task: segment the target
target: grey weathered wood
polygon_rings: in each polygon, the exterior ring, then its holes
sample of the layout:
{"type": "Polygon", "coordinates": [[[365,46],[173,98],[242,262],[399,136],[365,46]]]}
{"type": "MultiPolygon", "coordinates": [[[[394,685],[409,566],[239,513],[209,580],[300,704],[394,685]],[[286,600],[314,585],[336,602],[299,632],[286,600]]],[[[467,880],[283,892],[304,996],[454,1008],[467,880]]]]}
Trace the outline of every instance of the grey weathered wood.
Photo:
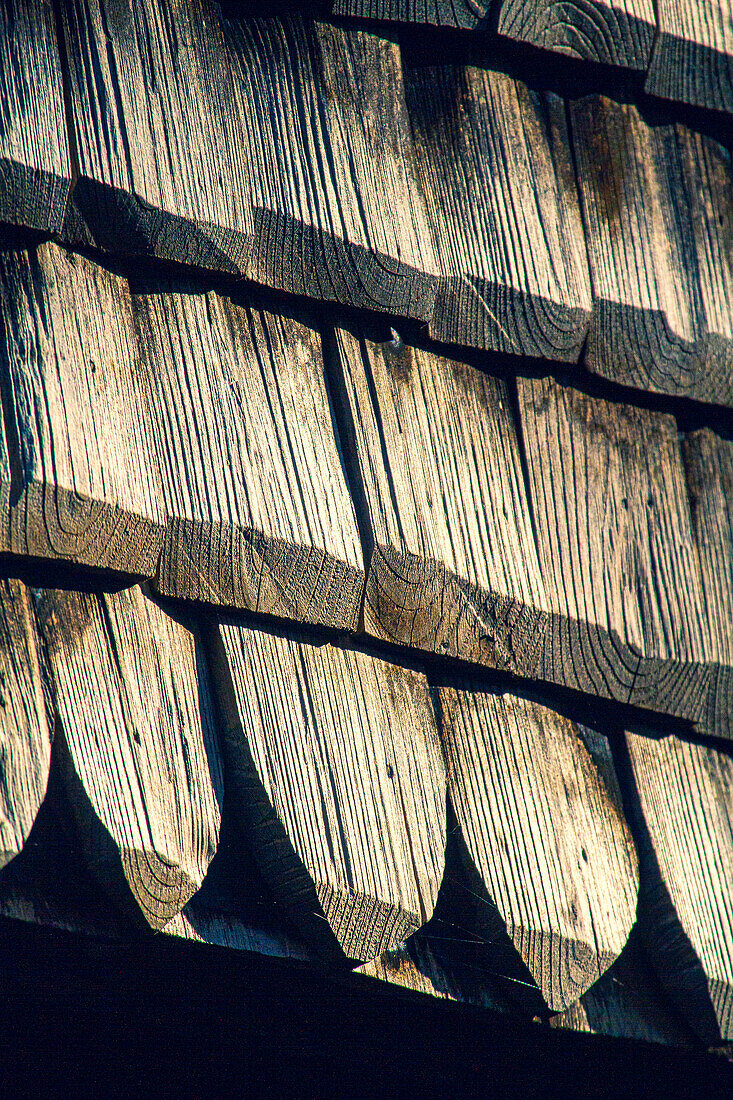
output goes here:
{"type": "Polygon", "coordinates": [[[658,9],[659,31],[652,55],[645,90],[659,96],[728,112],[733,111],[733,17],[729,0],[659,0],[658,9]]]}
{"type": "Polygon", "coordinates": [[[730,157],[716,143],[679,127],[646,124],[634,106],[617,104],[602,97],[587,97],[571,105],[572,131],[587,230],[594,303],[584,362],[590,369],[612,380],[644,389],[725,403],[733,403],[731,295],[731,258],[726,244],[731,216],[730,157]]]}
{"type": "Polygon", "coordinates": [[[691,1026],[709,1045],[733,1039],[733,902],[731,896],[733,869],[733,764],[729,755],[713,748],[686,743],[672,736],[657,740],[636,734],[627,734],[627,743],[638,801],[637,833],[641,864],[639,926],[661,981],[691,1026]]]}
{"type": "Polygon", "coordinates": [[[550,1026],[571,1030],[680,1047],[695,1046],[695,1038],[655,978],[648,961],[637,940],[636,929],[618,959],[586,993],[563,1013],[550,1019],[550,1026]]]}
{"type": "Polygon", "coordinates": [[[63,99],[61,70],[51,5],[39,0],[4,0],[0,7],[0,222],[44,232],[55,232],[61,229],[72,178],[63,99]]]}
{"type": "Polygon", "coordinates": [[[500,0],[497,25],[499,34],[523,42],[585,60],[647,71],[656,29],[655,9],[651,0],[525,0],[500,0]]]}
{"type": "Polygon", "coordinates": [[[733,441],[725,439],[707,428],[689,434],[683,442],[683,456],[687,486],[690,497],[693,525],[699,556],[706,617],[711,634],[717,644],[719,665],[711,674],[712,686],[708,701],[709,711],[707,726],[719,734],[733,737],[733,441]]]}
{"type": "Polygon", "coordinates": [[[337,364],[351,434],[352,465],[370,545],[364,612],[364,629],[379,638],[530,675],[538,663],[545,633],[547,604],[525,494],[518,446],[505,383],[466,365],[394,343],[375,343],[362,334],[337,331],[337,364]]]}
{"type": "Polygon", "coordinates": [[[357,626],[363,583],[362,556],[353,508],[341,462],[325,382],[320,336],[299,322],[249,306],[245,299],[234,300],[178,283],[160,284],[158,293],[136,293],[134,301],[141,358],[148,383],[149,435],[158,441],[156,462],[167,521],[157,583],[164,594],[245,608],[288,618],[351,629],[357,626]]]}
{"type": "Polygon", "coordinates": [[[10,534],[2,547],[17,554],[61,559],[146,575],[153,573],[162,544],[163,517],[154,475],[153,453],[144,425],[144,409],[148,399],[140,378],[128,283],[82,257],[71,255],[50,243],[28,252],[6,252],[0,258],[0,375],[12,479],[10,534]]]}
{"type": "Polygon", "coordinates": [[[443,279],[429,329],[437,340],[565,361],[577,361],[586,332],[591,304],[586,251],[572,169],[563,103],[556,95],[536,93],[504,74],[478,68],[457,66],[427,67],[418,52],[405,66],[405,90],[414,136],[418,168],[443,279]]]}
{"type": "Polygon", "coordinates": [[[240,124],[231,111],[233,93],[226,49],[218,12],[208,0],[179,5],[165,0],[122,1],[94,0],[84,5],[62,0],[62,25],[69,66],[69,87],[80,173],[73,199],[95,243],[110,250],[154,256],[237,273],[244,268],[252,240],[252,211],[243,200],[249,167],[240,124]]]}
{"type": "Polygon", "coordinates": [[[331,10],[333,15],[350,16],[374,20],[390,20],[464,29],[475,29],[485,22],[492,0],[333,0],[331,10]]]}
{"type": "Polygon", "coordinates": [[[25,586],[19,580],[1,579],[0,584],[0,868],[4,867],[22,850],[46,791],[51,757],[51,735],[43,690],[33,615],[25,586]]]}
{"type": "Polygon", "coordinates": [[[341,462],[325,384],[320,337],[304,325],[177,282],[164,281],[131,295],[127,281],[49,243],[32,252],[5,253],[0,259],[2,361],[0,374],[9,438],[7,463],[0,457],[0,505],[12,518],[2,547],[18,554],[63,559],[156,578],[164,593],[341,627],[356,627],[363,584],[362,561],[355,518],[341,462]]]}
{"type": "Polygon", "coordinates": [[[137,588],[99,595],[39,589],[36,599],[37,614],[52,671],[59,726],[59,755],[67,793],[89,865],[111,896],[137,921],[158,930],[182,909],[201,884],[218,845],[223,777],[207,679],[198,642],[188,629],[169,617],[137,588]]]}
{"type": "Polygon", "coordinates": [[[65,23],[71,66],[71,87],[81,175],[74,199],[96,242],[107,248],[231,272],[298,294],[427,319],[435,299],[435,262],[415,175],[396,44],[359,30],[348,32],[299,17],[223,21],[210,0],[184,6],[167,0],[114,4],[96,0],[82,9],[68,1],[65,23]]]}
{"type": "Polygon", "coordinates": [[[707,732],[724,732],[717,722],[711,726],[711,705],[715,691],[713,676],[721,651],[706,614],[698,551],[695,543],[676,424],[671,416],[593,398],[548,379],[519,378],[518,383],[520,411],[542,571],[552,615],[548,632],[551,636],[537,674],[549,680],[688,719],[707,732]]]}
{"type": "Polygon", "coordinates": [[[470,859],[481,882],[488,954],[493,951],[498,928],[503,927],[550,1011],[563,1011],[593,984],[621,953],[635,918],[638,881],[636,852],[628,829],[607,791],[573,723],[538,704],[515,697],[440,688],[441,726],[449,779],[449,793],[470,859]]]}
{"type": "Polygon", "coordinates": [[[365,961],[397,945],[431,916],[442,874],[445,839],[445,776],[433,711],[425,677],[356,652],[292,641],[285,637],[227,624],[222,626],[218,656],[219,689],[227,721],[228,771],[250,843],[279,901],[291,912],[321,951],[365,961]]]}
{"type": "Polygon", "coordinates": [[[261,282],[320,299],[335,300],[359,307],[428,320],[435,302],[435,262],[423,204],[416,179],[398,49],[394,41],[354,28],[344,29],[294,18],[233,21],[226,25],[234,75],[235,108],[244,128],[251,169],[247,198],[254,210],[256,243],[250,266],[251,276],[261,282]]]}

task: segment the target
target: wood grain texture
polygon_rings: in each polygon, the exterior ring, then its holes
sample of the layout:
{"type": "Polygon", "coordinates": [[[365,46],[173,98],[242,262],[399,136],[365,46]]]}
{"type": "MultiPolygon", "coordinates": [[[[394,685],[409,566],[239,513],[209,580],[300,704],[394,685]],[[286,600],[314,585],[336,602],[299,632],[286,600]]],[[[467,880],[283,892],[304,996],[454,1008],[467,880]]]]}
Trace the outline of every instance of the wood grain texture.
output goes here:
{"type": "Polygon", "coordinates": [[[59,757],[68,797],[89,866],[112,898],[138,923],[158,930],[180,912],[201,884],[218,845],[223,776],[208,684],[198,641],[187,628],[170,618],[137,587],[108,595],[38,590],[36,596],[37,616],[51,665],[58,718],[59,757]]]}
{"type": "Polygon", "coordinates": [[[154,570],[162,543],[163,523],[160,495],[155,483],[153,453],[144,425],[144,406],[149,401],[140,377],[128,283],[80,256],[73,256],[49,242],[30,252],[5,252],[0,258],[0,379],[11,466],[10,529],[4,547],[17,554],[60,559],[150,576],[154,570]]]}
{"type": "Polygon", "coordinates": [[[676,1047],[691,1047],[695,1045],[695,1037],[655,978],[645,954],[638,942],[637,925],[629,941],[616,961],[586,993],[563,1013],[553,1017],[550,1026],[595,1034],[630,1039],[676,1047]]]}
{"type": "Polygon", "coordinates": [[[449,795],[483,894],[484,927],[489,951],[500,944],[502,926],[549,1011],[563,1011],[594,984],[620,954],[635,919],[638,879],[636,854],[631,835],[602,782],[574,724],[538,704],[515,697],[440,688],[441,728],[449,779],[449,795]]]}
{"type": "Polygon", "coordinates": [[[686,435],[683,445],[683,458],[696,542],[699,556],[707,622],[718,649],[719,668],[713,673],[714,688],[709,699],[710,711],[707,726],[724,736],[733,736],[733,441],[723,438],[709,429],[702,429],[686,435]]]}
{"type": "Polygon", "coordinates": [[[397,43],[352,27],[346,30],[296,17],[234,21],[226,25],[234,75],[236,110],[244,128],[251,165],[247,198],[254,211],[256,245],[251,264],[251,276],[260,282],[308,296],[428,320],[435,301],[435,259],[415,171],[397,43]]]}
{"type": "Polygon", "coordinates": [[[75,204],[96,244],[112,251],[157,257],[235,273],[244,271],[252,241],[252,210],[245,200],[249,166],[240,122],[231,111],[233,93],[229,63],[218,11],[208,0],[182,4],[169,0],[120,1],[94,0],[84,4],[61,0],[62,24],[69,69],[69,85],[80,176],[74,194],[75,204]]]}
{"type": "Polygon", "coordinates": [[[445,843],[445,775],[427,683],[423,676],[356,652],[292,641],[287,638],[224,623],[218,653],[219,690],[227,720],[228,767],[249,841],[279,902],[297,919],[316,947],[328,955],[366,961],[399,944],[431,916],[442,874],[445,843]]]}
{"type": "Polygon", "coordinates": [[[182,5],[169,0],[147,0],[140,4],[94,0],[86,7],[69,6],[65,21],[72,72],[71,85],[81,173],[74,202],[98,244],[111,250],[153,256],[242,275],[279,289],[368,309],[428,319],[435,301],[435,260],[413,167],[397,44],[356,29],[348,32],[298,16],[224,21],[211,0],[182,5]]]}
{"type": "Polygon", "coordinates": [[[659,32],[652,55],[645,90],[659,96],[727,112],[733,111],[733,16],[728,0],[659,0],[658,9],[659,32]]]}
{"type": "Polygon", "coordinates": [[[587,260],[562,102],[556,95],[536,93],[504,74],[476,68],[456,66],[426,67],[418,51],[405,59],[405,87],[420,177],[443,278],[430,327],[431,336],[441,341],[565,361],[577,361],[586,332],[591,304],[587,260]]]}
{"type": "Polygon", "coordinates": [[[686,743],[672,736],[657,740],[636,734],[627,734],[626,738],[638,803],[637,833],[641,863],[639,925],[660,980],[694,1030],[711,1046],[733,1039],[733,905],[730,887],[733,875],[733,764],[729,755],[709,747],[686,743]]]}
{"type": "Polygon", "coordinates": [[[20,581],[3,578],[0,582],[0,868],[5,867],[23,848],[46,792],[50,764],[52,731],[49,725],[32,610],[26,588],[20,581]]]}
{"type": "Polygon", "coordinates": [[[332,15],[349,16],[373,20],[390,20],[463,29],[475,29],[485,22],[492,0],[332,0],[332,15]]]}
{"type": "Polygon", "coordinates": [[[656,30],[655,8],[651,0],[535,0],[531,3],[520,0],[501,0],[498,9],[498,33],[507,37],[584,60],[647,71],[656,30]]]}
{"type": "Polygon", "coordinates": [[[245,298],[231,299],[174,281],[134,296],[136,324],[149,392],[149,436],[158,443],[156,459],[167,522],[157,584],[166,595],[234,606],[293,619],[355,630],[363,587],[363,565],[355,517],[341,461],[325,383],[320,336],[302,323],[249,306],[245,298]]]}
{"type": "Polygon", "coordinates": [[[703,729],[709,729],[713,671],[721,652],[706,612],[698,551],[695,541],[676,424],[671,416],[595,399],[549,379],[518,379],[519,404],[541,566],[554,619],[550,624],[554,644],[546,648],[540,673],[546,679],[689,719],[703,729]]]}
{"type": "Polygon", "coordinates": [[[731,257],[727,243],[731,222],[730,157],[719,145],[680,126],[647,125],[634,106],[616,104],[603,97],[587,97],[571,104],[572,131],[587,232],[594,302],[584,360],[589,369],[618,382],[644,389],[728,404],[732,401],[731,257]]]}
{"type": "Polygon", "coordinates": [[[41,0],[4,0],[0,7],[0,222],[44,232],[58,232],[62,226],[72,178],[62,88],[61,69],[51,6],[41,0]]]}
{"type": "Polygon", "coordinates": [[[506,384],[471,367],[418,349],[375,343],[362,334],[337,331],[338,368],[351,431],[352,462],[371,547],[365,595],[364,623],[366,631],[379,638],[528,675],[539,661],[547,619],[544,586],[537,558],[506,384]]]}

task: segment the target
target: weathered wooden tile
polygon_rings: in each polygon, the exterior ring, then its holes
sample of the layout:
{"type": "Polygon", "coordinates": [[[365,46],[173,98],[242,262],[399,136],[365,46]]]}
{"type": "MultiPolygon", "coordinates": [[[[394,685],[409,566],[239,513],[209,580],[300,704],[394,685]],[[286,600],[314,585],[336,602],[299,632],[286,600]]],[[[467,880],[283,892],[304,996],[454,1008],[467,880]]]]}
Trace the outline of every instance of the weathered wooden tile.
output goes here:
{"type": "Polygon", "coordinates": [[[706,616],[711,635],[717,644],[719,666],[713,673],[714,686],[709,697],[708,728],[722,735],[733,736],[733,441],[726,439],[705,428],[688,435],[683,442],[684,465],[696,543],[699,555],[706,616]]]}
{"type": "Polygon", "coordinates": [[[0,869],[9,863],[23,848],[46,792],[50,764],[52,731],[49,726],[40,670],[33,614],[25,586],[18,580],[1,579],[0,584],[0,869]]]}
{"type": "Polygon", "coordinates": [[[519,451],[505,383],[464,364],[394,343],[375,343],[362,334],[337,331],[338,366],[351,434],[351,458],[370,546],[364,613],[365,630],[377,637],[531,676],[540,657],[547,622],[546,600],[524,488],[519,451]]]}
{"type": "Polygon", "coordinates": [[[475,876],[473,885],[481,903],[476,908],[489,952],[501,950],[503,938],[509,941],[549,1011],[563,1011],[593,985],[620,954],[634,922],[638,882],[636,854],[631,836],[612,796],[608,792],[574,724],[538,704],[515,697],[440,688],[441,726],[449,780],[449,794],[475,876]]]}
{"type": "Polygon", "coordinates": [[[715,1045],[733,1039],[733,903],[730,896],[733,873],[733,765],[730,756],[713,748],[686,743],[672,736],[657,740],[636,734],[627,734],[627,743],[638,800],[637,834],[641,864],[639,926],[661,981],[688,1022],[707,1044],[715,1045]]]}
{"type": "Polygon", "coordinates": [[[676,425],[672,416],[595,399],[549,379],[518,378],[519,404],[542,572],[552,613],[547,642],[538,676],[579,689],[686,718],[709,731],[710,707],[720,649],[706,615],[698,551],[695,542],[676,425]]]}
{"type": "Polygon", "coordinates": [[[445,774],[427,683],[424,676],[354,652],[303,643],[239,626],[221,625],[217,667],[228,732],[227,766],[249,841],[280,903],[298,920],[319,950],[364,961],[396,946],[430,918],[442,874],[445,843],[445,774]]]}
{"type": "Polygon", "coordinates": [[[169,617],[137,587],[108,595],[42,590],[36,593],[36,611],[52,671],[56,709],[59,717],[60,765],[88,863],[111,896],[136,920],[158,930],[180,912],[201,884],[218,845],[223,778],[208,684],[199,644],[189,630],[169,617]]]}
{"type": "Polygon", "coordinates": [[[435,301],[435,260],[413,161],[412,142],[406,113],[399,50],[394,41],[354,28],[347,30],[296,18],[233,21],[226,26],[234,76],[236,110],[243,126],[251,165],[247,197],[254,211],[256,245],[249,272],[255,280],[300,294],[428,320],[435,301]]]}
{"type": "Polygon", "coordinates": [[[150,434],[160,443],[156,459],[167,523],[157,582],[164,594],[245,608],[295,620],[356,629],[363,585],[362,557],[354,511],[341,462],[325,382],[320,335],[299,322],[178,283],[160,284],[160,291],[135,293],[134,302],[141,354],[149,384],[150,434]]]}
{"type": "Polygon", "coordinates": [[[112,251],[154,256],[233,273],[245,270],[252,241],[252,209],[247,201],[249,164],[241,124],[231,110],[233,95],[229,63],[217,7],[209,0],[182,4],[167,0],[125,0],[113,4],[100,0],[83,4],[62,0],[62,25],[69,66],[69,88],[80,174],[74,193],[75,205],[95,243],[112,251]]]}
{"type": "Polygon", "coordinates": [[[350,16],[374,20],[390,20],[464,29],[473,29],[481,25],[486,19],[491,4],[489,0],[333,0],[331,10],[333,15],[350,16]]]}
{"type": "MultiPolygon", "coordinates": [[[[82,257],[71,255],[49,242],[32,251],[0,253],[0,377],[12,477],[9,532],[1,547],[17,554],[62,559],[144,575],[154,572],[162,543],[164,518],[154,472],[153,448],[145,428],[143,409],[149,398],[138,362],[128,283],[82,257]]],[[[0,485],[6,484],[0,458],[0,485]]]]}
{"type": "Polygon", "coordinates": [[[72,177],[63,99],[61,69],[51,5],[39,0],[5,0],[0,7],[0,222],[44,232],[55,232],[61,230],[72,177]]]}
{"type": "Polygon", "coordinates": [[[443,279],[429,329],[436,340],[564,361],[577,361],[587,328],[591,303],[586,251],[571,161],[564,107],[557,95],[536,93],[502,73],[462,66],[427,67],[417,50],[412,57],[405,55],[405,87],[420,177],[443,279]]]}
{"type": "Polygon", "coordinates": [[[585,60],[647,71],[656,29],[655,8],[651,0],[508,0],[499,0],[497,26],[499,34],[523,42],[585,60]]]}
{"type": "Polygon", "coordinates": [[[716,143],[681,127],[646,124],[634,106],[616,104],[602,97],[588,97],[571,104],[572,129],[586,224],[594,301],[584,363],[593,371],[613,380],[639,388],[729,404],[733,403],[732,263],[728,244],[732,212],[730,155],[716,143]]]}
{"type": "Polygon", "coordinates": [[[729,112],[733,111],[733,16],[728,0],[659,0],[658,9],[659,33],[655,43],[646,84],[646,91],[662,97],[729,112]]]}
{"type": "Polygon", "coordinates": [[[125,1],[109,12],[101,0],[82,8],[71,4],[64,18],[72,69],[71,84],[81,174],[74,199],[96,242],[115,251],[146,254],[241,275],[280,289],[355,306],[428,319],[435,300],[435,263],[414,168],[396,43],[359,30],[347,32],[297,16],[223,21],[211,0],[183,6],[168,0],[125,1]]]}
{"type": "Polygon", "coordinates": [[[618,959],[582,997],[565,1011],[550,1020],[550,1026],[576,1031],[678,1047],[696,1046],[695,1037],[655,979],[651,966],[636,940],[638,932],[636,928],[618,959]]]}

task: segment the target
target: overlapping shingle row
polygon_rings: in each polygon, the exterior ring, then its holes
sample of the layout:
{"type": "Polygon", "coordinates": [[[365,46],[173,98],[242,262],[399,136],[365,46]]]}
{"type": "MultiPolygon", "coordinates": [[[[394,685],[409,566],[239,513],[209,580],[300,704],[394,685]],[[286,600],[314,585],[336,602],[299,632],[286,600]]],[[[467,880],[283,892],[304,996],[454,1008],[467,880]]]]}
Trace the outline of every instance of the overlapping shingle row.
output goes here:
{"type": "MultiPolygon", "coordinates": [[[[0,197],[0,492],[3,852],[2,913],[88,930],[150,928],[233,947],[351,965],[414,988],[608,1034],[711,1046],[730,1041],[733,925],[726,889],[733,866],[729,748],[733,711],[730,153],[712,136],[603,96],[566,101],[480,61],[421,53],[407,30],[398,41],[381,23],[233,16],[210,3],[77,4],[6,0],[0,55],[2,190],[0,197]],[[41,872],[52,813],[63,823],[79,873],[52,889],[41,872]],[[257,875],[269,898],[252,916],[257,875]]],[[[400,5],[399,19],[469,26],[476,5],[400,5]]],[[[338,13],[389,20],[391,6],[371,4],[338,13]]],[[[499,20],[530,26],[532,9],[514,4],[499,20]]],[[[615,19],[621,41],[637,26],[629,11],[615,19]]]]}

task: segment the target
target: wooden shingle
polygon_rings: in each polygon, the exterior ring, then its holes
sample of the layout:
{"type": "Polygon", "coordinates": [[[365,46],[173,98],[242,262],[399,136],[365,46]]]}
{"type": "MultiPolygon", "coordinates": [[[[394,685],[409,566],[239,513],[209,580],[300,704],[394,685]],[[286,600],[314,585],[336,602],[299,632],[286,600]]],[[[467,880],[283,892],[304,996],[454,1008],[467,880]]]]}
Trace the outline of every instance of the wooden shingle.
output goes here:
{"type": "Polygon", "coordinates": [[[652,94],[722,111],[733,112],[733,17],[728,0],[658,0],[659,31],[652,55],[645,89],[652,94]]]}

